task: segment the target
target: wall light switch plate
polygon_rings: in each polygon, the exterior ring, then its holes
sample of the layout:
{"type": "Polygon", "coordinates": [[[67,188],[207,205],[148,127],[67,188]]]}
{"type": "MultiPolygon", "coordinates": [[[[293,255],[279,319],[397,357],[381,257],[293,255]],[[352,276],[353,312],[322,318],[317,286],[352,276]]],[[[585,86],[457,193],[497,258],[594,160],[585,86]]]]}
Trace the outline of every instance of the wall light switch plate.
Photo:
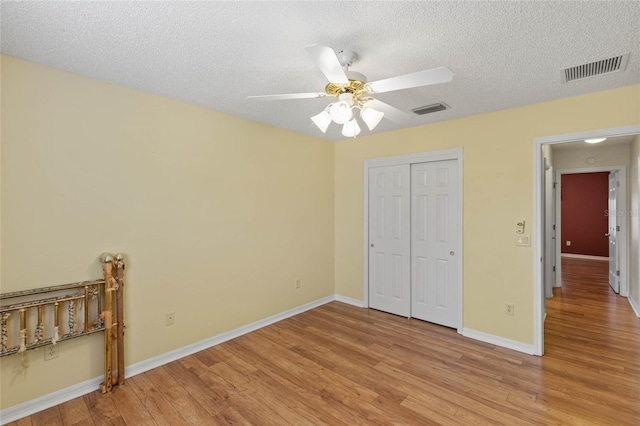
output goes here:
{"type": "Polygon", "coordinates": [[[516,238],[516,246],[519,246],[528,247],[531,245],[530,242],[530,235],[517,235],[516,238]]]}

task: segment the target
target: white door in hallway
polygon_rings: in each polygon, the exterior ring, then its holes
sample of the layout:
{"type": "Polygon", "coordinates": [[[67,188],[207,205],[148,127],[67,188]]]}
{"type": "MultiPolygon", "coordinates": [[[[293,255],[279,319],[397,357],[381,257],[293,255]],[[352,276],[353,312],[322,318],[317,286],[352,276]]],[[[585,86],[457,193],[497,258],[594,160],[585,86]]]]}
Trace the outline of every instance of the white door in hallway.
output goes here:
{"type": "Polygon", "coordinates": [[[609,284],[616,293],[620,293],[620,254],[617,245],[619,227],[617,210],[618,200],[618,191],[620,184],[617,171],[612,171],[609,175],[609,191],[608,214],[608,231],[607,235],[609,240],[609,284]]]}
{"type": "Polygon", "coordinates": [[[462,278],[458,276],[460,253],[458,229],[461,219],[458,213],[458,207],[460,202],[458,164],[457,160],[445,160],[411,165],[411,211],[412,223],[411,262],[412,272],[411,289],[412,295],[410,316],[449,327],[457,328],[459,320],[459,280],[462,278]]]}
{"type": "Polygon", "coordinates": [[[369,302],[370,307],[398,315],[410,317],[410,166],[404,165],[370,168],[369,175],[369,302]]]}

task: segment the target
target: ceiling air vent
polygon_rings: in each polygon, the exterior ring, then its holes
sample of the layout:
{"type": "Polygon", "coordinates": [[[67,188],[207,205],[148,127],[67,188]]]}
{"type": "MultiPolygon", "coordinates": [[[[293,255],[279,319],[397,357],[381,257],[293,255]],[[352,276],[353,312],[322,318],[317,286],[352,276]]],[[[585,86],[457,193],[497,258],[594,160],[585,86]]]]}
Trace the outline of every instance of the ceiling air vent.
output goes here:
{"type": "Polygon", "coordinates": [[[449,106],[443,103],[438,103],[430,105],[429,105],[412,109],[412,113],[413,112],[418,115],[423,115],[432,113],[448,109],[450,107],[449,106]]]}
{"type": "Polygon", "coordinates": [[[625,70],[629,57],[629,53],[626,54],[585,64],[580,65],[564,69],[561,70],[561,82],[566,83],[591,77],[625,70]]]}

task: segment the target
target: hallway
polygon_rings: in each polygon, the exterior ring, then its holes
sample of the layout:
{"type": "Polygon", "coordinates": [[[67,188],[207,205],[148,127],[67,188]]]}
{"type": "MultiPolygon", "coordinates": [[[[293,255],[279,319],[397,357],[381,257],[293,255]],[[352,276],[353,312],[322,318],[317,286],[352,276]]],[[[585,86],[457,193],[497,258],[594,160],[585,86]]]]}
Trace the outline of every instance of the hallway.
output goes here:
{"type": "MultiPolygon", "coordinates": [[[[566,383],[562,385],[562,394],[568,398],[582,400],[585,411],[598,411],[605,407],[610,408],[637,407],[640,399],[640,319],[636,317],[627,299],[614,293],[608,283],[608,261],[562,258],[563,287],[554,289],[554,297],[547,300],[547,318],[545,322],[545,355],[542,359],[546,370],[549,364],[561,361],[563,373],[587,386],[579,391],[566,383]]],[[[553,398],[549,395],[551,407],[560,402],[553,398]]],[[[624,424],[610,418],[611,424],[624,424]]]]}

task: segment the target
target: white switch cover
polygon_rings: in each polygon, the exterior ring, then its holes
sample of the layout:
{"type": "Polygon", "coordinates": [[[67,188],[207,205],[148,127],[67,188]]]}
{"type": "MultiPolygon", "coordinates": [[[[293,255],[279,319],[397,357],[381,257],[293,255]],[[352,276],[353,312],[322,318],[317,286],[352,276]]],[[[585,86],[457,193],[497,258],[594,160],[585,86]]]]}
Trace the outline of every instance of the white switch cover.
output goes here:
{"type": "Polygon", "coordinates": [[[519,246],[529,247],[530,245],[530,235],[517,235],[516,238],[516,245],[519,246]]]}
{"type": "Polygon", "coordinates": [[[571,246],[571,241],[569,240],[566,241],[566,246],[571,246]]]}

